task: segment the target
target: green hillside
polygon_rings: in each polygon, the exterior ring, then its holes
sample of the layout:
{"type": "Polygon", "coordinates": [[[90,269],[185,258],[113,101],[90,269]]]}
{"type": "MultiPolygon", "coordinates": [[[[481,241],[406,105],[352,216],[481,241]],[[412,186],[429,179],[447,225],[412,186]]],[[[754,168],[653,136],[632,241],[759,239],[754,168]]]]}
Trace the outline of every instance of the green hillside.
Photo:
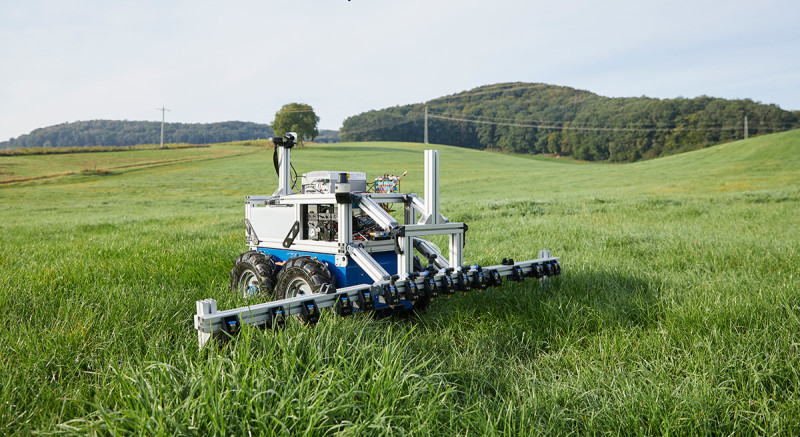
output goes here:
{"type": "MultiPolygon", "coordinates": [[[[159,143],[161,136],[161,123],[149,121],[105,120],[90,120],[67,123],[36,129],[28,134],[0,142],[0,149],[37,147],[52,148],[104,146],[132,146],[142,144],[159,143]]],[[[223,142],[262,139],[270,137],[274,134],[267,124],[236,121],[213,123],[166,123],[164,127],[165,141],[175,143],[205,144],[223,142]]]]}
{"type": "MultiPolygon", "coordinates": [[[[36,129],[28,134],[0,142],[0,149],[25,148],[43,148],[47,149],[60,148],[109,146],[132,146],[146,144],[160,143],[161,133],[161,123],[149,121],[107,120],[89,120],[72,122],[36,129]]],[[[275,135],[268,124],[237,121],[212,123],[166,123],[164,127],[165,142],[172,143],[208,144],[214,143],[266,139],[275,135]]],[[[322,143],[339,142],[338,131],[321,129],[314,142],[322,143]]]]}
{"type": "MultiPolygon", "coordinates": [[[[241,144],[216,145],[206,148],[84,154],[85,158],[46,155],[31,157],[0,156],[0,170],[10,174],[24,167],[42,178],[0,185],[0,327],[0,434],[46,433],[180,435],[513,435],[589,433],[628,434],[800,434],[800,282],[798,278],[797,217],[800,212],[800,131],[795,130],[632,164],[600,164],[537,156],[519,156],[437,145],[441,153],[442,213],[470,225],[464,259],[489,266],[503,258],[532,259],[545,247],[562,258],[563,274],[543,288],[535,280],[438,300],[419,318],[374,320],[358,316],[340,320],[327,313],[313,330],[292,322],[281,334],[245,329],[235,341],[198,351],[192,320],[196,300],[215,297],[223,310],[248,303],[227,290],[230,266],[244,248],[243,196],[271,193],[277,185],[269,149],[241,144]]],[[[401,189],[422,194],[423,145],[414,143],[343,143],[294,148],[291,155],[298,173],[322,169],[366,171],[369,177],[408,170],[401,189]]]]}
{"type": "MultiPolygon", "coordinates": [[[[630,162],[683,152],[744,138],[747,118],[747,134],[754,136],[783,131],[800,127],[800,120],[796,113],[747,99],[729,100],[704,96],[693,98],[660,99],[643,97],[610,98],[574,88],[537,83],[504,83],[485,86],[428,101],[428,129],[431,142],[481,149],[501,150],[506,152],[568,156],[593,161],[630,162]]],[[[423,141],[425,104],[418,103],[370,111],[347,118],[340,131],[344,141],[423,141]]]]}

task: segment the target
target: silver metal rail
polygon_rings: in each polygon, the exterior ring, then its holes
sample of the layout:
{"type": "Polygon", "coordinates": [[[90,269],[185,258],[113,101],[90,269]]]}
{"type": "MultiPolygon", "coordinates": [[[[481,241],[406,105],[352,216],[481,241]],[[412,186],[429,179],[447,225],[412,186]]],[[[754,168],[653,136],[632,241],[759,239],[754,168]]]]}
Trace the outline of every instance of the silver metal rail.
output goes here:
{"type": "Polygon", "coordinates": [[[439,296],[502,285],[503,278],[520,282],[525,278],[537,278],[541,280],[560,274],[560,258],[550,256],[550,251],[542,250],[538,259],[519,262],[504,260],[503,264],[487,267],[474,265],[412,273],[401,278],[396,276],[370,284],[355,285],[326,293],[318,293],[242,307],[223,311],[218,310],[214,298],[196,301],[197,312],[194,318],[194,325],[198,333],[198,341],[201,348],[217,333],[236,334],[244,324],[274,329],[282,328],[292,315],[299,315],[308,325],[318,322],[321,308],[333,307],[337,315],[346,316],[351,314],[357,309],[363,311],[374,310],[377,303],[393,307],[401,305],[401,301],[416,301],[420,299],[431,299],[439,296]]]}

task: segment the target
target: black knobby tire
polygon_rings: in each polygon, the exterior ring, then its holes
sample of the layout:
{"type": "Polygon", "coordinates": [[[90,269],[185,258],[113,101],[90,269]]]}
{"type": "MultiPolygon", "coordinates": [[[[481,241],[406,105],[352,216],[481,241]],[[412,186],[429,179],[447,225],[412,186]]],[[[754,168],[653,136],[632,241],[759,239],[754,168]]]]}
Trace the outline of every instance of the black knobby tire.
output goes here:
{"type": "Polygon", "coordinates": [[[275,288],[276,294],[278,299],[282,299],[294,297],[299,295],[317,293],[323,286],[328,285],[333,286],[334,282],[332,275],[325,264],[315,258],[308,256],[298,256],[300,257],[290,258],[284,265],[278,276],[277,284],[275,288]]]}
{"type": "Polygon", "coordinates": [[[240,255],[236,260],[230,274],[230,286],[231,290],[241,293],[243,297],[252,297],[260,294],[265,295],[272,295],[276,284],[276,270],[274,261],[271,256],[258,251],[249,251],[240,255]]]}

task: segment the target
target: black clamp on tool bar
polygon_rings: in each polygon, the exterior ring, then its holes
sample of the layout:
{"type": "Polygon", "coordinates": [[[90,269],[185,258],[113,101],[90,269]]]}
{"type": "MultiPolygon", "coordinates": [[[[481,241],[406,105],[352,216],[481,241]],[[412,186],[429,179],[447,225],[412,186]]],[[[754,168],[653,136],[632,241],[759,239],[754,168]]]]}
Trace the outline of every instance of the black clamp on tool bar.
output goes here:
{"type": "Polygon", "coordinates": [[[486,274],[483,269],[481,265],[474,265],[475,270],[473,273],[473,287],[482,290],[486,290],[490,284],[490,278],[486,274]]]}
{"type": "Polygon", "coordinates": [[[425,283],[424,281],[425,286],[424,290],[425,294],[429,299],[433,299],[439,296],[439,290],[436,284],[435,278],[435,274],[429,270],[426,272],[425,283]]]}
{"type": "Polygon", "coordinates": [[[414,302],[420,298],[422,294],[417,286],[416,281],[417,273],[409,273],[405,285],[405,298],[409,301],[414,302]]]}
{"type": "Polygon", "coordinates": [[[525,275],[522,270],[520,266],[514,266],[513,269],[513,279],[518,282],[522,282],[524,279],[525,275]]]}
{"type": "Polygon", "coordinates": [[[490,276],[491,280],[493,286],[497,287],[502,285],[502,276],[499,271],[495,270],[491,270],[490,272],[490,276]]]}
{"type": "Polygon", "coordinates": [[[238,315],[232,315],[222,319],[222,331],[232,336],[237,334],[241,326],[241,324],[238,315]]]}
{"type": "Polygon", "coordinates": [[[275,330],[284,330],[286,321],[284,306],[277,306],[279,307],[270,308],[268,313],[267,320],[265,326],[267,328],[275,330]]]}
{"type": "Polygon", "coordinates": [[[393,275],[390,279],[389,283],[384,285],[383,295],[385,303],[390,306],[394,306],[399,304],[401,299],[396,286],[397,275],[393,275]]]}
{"type": "Polygon", "coordinates": [[[337,294],[336,298],[336,302],[334,306],[334,310],[337,315],[344,317],[351,315],[353,312],[353,304],[350,298],[346,293],[342,292],[337,294]]]}
{"type": "MultiPolygon", "coordinates": [[[[515,265],[514,259],[512,257],[511,259],[503,258],[501,265],[510,266],[512,267],[512,271],[510,275],[509,274],[509,279],[518,282],[523,282],[526,275],[523,272],[520,266],[515,265]]],[[[531,264],[532,272],[535,270],[535,266],[531,264]]]]}
{"type": "Polygon", "coordinates": [[[471,280],[469,271],[470,267],[465,265],[461,267],[459,274],[459,279],[456,287],[458,291],[467,292],[471,291],[471,280]]]}
{"type": "Polygon", "coordinates": [[[300,312],[300,316],[304,323],[309,325],[313,325],[317,323],[319,319],[320,313],[316,303],[313,299],[311,299],[301,302],[300,312]]]}
{"type": "Polygon", "coordinates": [[[375,309],[375,302],[371,290],[363,290],[358,293],[358,304],[359,308],[363,311],[369,311],[375,309]]]}
{"type": "Polygon", "coordinates": [[[443,294],[450,295],[454,294],[456,290],[456,287],[453,281],[452,276],[454,270],[452,267],[448,267],[444,272],[441,282],[441,291],[443,294]]]}
{"type": "Polygon", "coordinates": [[[531,265],[531,271],[529,274],[529,276],[539,279],[543,278],[545,276],[545,272],[544,267],[540,264],[536,263],[531,265]]]}

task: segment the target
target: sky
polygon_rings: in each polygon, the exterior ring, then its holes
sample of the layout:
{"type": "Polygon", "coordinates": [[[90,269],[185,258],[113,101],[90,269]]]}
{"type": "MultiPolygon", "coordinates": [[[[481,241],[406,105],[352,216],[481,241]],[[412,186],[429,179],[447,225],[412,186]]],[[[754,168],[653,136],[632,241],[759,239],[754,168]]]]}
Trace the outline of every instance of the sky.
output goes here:
{"type": "Polygon", "coordinates": [[[505,82],[535,82],[574,87],[613,97],[646,96],[664,98],[707,96],[750,99],[800,111],[800,0],[723,1],[511,0],[293,0],[228,1],[98,0],[0,0],[0,142],[42,127],[83,119],[161,120],[159,108],[165,105],[167,122],[203,123],[235,120],[270,123],[282,105],[293,102],[310,104],[319,116],[321,129],[338,129],[345,118],[369,110],[420,102],[490,84],[505,82]]]}

